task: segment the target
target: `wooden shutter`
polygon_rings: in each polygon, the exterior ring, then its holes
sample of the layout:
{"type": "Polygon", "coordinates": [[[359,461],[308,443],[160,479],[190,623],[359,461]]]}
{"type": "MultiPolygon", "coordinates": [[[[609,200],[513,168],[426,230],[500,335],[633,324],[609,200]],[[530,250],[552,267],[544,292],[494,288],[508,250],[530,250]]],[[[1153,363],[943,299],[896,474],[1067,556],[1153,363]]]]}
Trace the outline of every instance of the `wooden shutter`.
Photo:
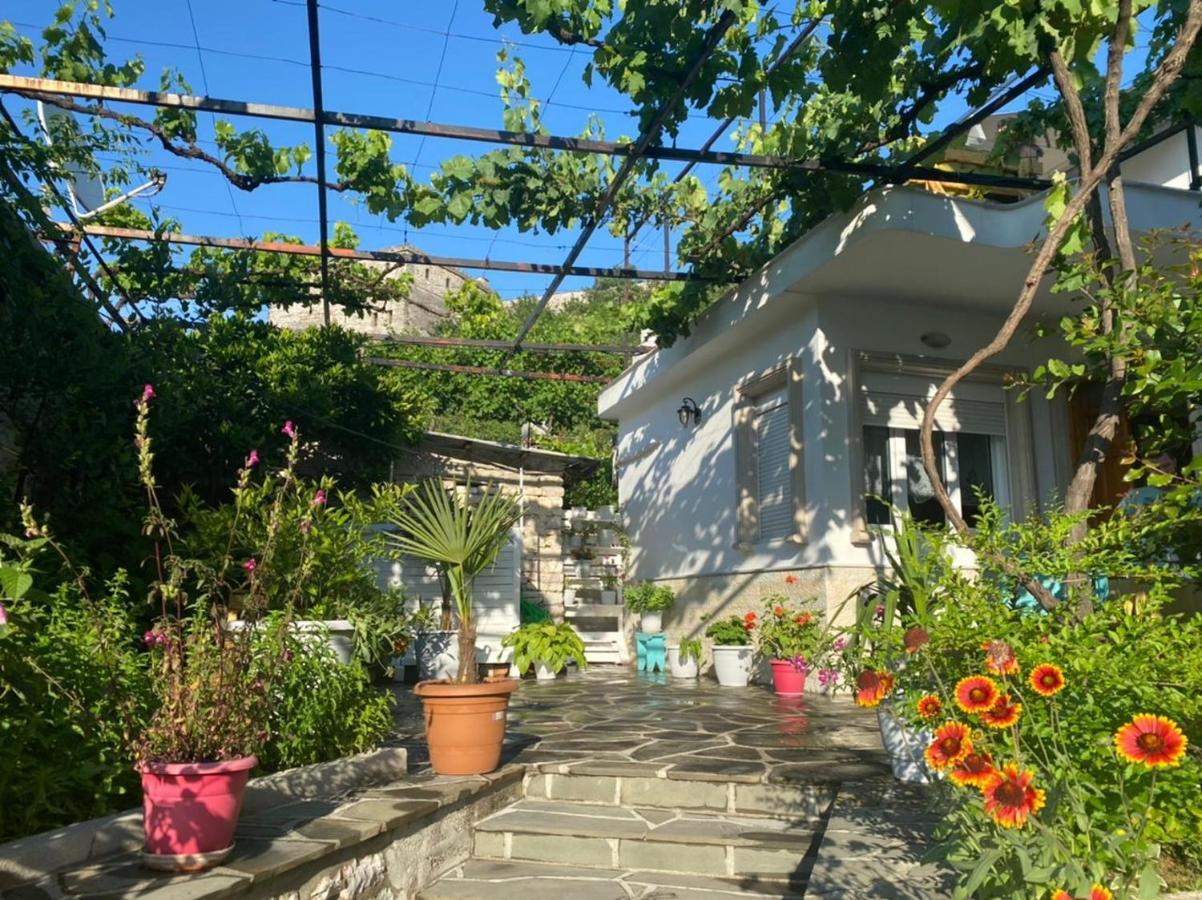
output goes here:
{"type": "Polygon", "coordinates": [[[754,436],[756,447],[756,495],[758,511],[760,541],[785,538],[794,532],[794,511],[790,465],[790,419],[786,391],[782,389],[757,399],[755,410],[754,436]]]}

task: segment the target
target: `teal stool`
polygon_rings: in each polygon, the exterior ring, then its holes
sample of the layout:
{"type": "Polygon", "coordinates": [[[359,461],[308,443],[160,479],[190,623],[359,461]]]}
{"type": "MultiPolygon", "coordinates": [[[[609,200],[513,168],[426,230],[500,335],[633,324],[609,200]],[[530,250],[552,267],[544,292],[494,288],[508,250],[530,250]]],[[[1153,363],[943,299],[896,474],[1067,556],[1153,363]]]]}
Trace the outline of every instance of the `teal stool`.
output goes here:
{"type": "Polygon", "coordinates": [[[635,636],[636,641],[637,671],[645,671],[650,672],[657,671],[662,672],[666,671],[666,635],[662,633],[656,633],[650,634],[636,631],[635,636]]]}

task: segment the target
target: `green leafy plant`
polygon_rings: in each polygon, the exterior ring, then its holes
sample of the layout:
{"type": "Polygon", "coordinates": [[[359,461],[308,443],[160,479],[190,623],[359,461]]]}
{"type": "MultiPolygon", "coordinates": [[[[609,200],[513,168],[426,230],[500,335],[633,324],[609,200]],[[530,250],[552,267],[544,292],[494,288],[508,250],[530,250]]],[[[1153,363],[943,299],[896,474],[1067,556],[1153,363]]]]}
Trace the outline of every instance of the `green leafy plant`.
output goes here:
{"type": "Polygon", "coordinates": [[[714,621],[707,626],[705,633],[717,646],[746,646],[752,643],[752,636],[756,623],[756,615],[751,612],[742,617],[736,614],[732,614],[714,621]]]}
{"type": "Polygon", "coordinates": [[[522,597],[520,601],[519,615],[521,624],[549,622],[553,621],[551,614],[545,605],[537,601],[522,597]]]}
{"type": "Polygon", "coordinates": [[[526,624],[503,638],[502,645],[513,649],[516,672],[523,673],[533,664],[540,663],[556,673],[562,671],[569,660],[574,660],[581,669],[586,668],[585,647],[579,635],[570,623],[543,622],[526,624]]]}
{"type": "Polygon", "coordinates": [[[669,586],[650,582],[640,582],[626,589],[624,597],[626,607],[633,612],[637,613],[654,612],[664,612],[672,608],[676,599],[675,593],[669,586]]]}
{"type": "Polygon", "coordinates": [[[679,645],[678,656],[681,662],[687,663],[690,659],[700,665],[703,657],[703,645],[700,640],[692,638],[682,638],[679,645]]]}
{"type": "Polygon", "coordinates": [[[459,667],[456,681],[461,684],[476,683],[478,676],[475,645],[476,629],[473,613],[472,590],[474,579],[494,562],[520,517],[520,507],[499,488],[486,487],[473,502],[470,482],[461,492],[446,489],[439,481],[431,479],[425,482],[398,506],[390,518],[399,531],[388,535],[400,551],[430,561],[439,567],[450,590],[459,624],[459,667]]]}
{"type": "Polygon", "coordinates": [[[813,601],[797,603],[782,595],[772,595],[765,598],[758,636],[759,649],[766,658],[776,660],[817,660],[823,649],[825,631],[821,619],[806,607],[812,605],[813,601]]]}

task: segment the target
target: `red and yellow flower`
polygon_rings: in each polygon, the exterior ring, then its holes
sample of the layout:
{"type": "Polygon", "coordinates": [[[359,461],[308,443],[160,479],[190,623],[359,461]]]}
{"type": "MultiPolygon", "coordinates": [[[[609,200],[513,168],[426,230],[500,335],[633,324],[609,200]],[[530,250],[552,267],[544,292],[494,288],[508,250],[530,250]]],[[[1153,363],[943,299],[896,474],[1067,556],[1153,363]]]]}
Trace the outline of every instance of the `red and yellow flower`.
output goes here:
{"type": "Polygon", "coordinates": [[[919,716],[924,719],[932,719],[942,714],[943,710],[943,704],[941,700],[937,695],[932,694],[928,694],[920,698],[916,706],[916,710],[919,716]]]}
{"type": "Polygon", "coordinates": [[[1008,763],[994,771],[981,787],[985,810],[999,825],[1009,828],[1019,828],[1025,825],[1029,817],[1043,808],[1045,801],[1045,791],[1031,786],[1034,775],[1029,769],[1020,771],[1016,763],[1008,763]]]}
{"type": "Polygon", "coordinates": [[[857,685],[856,702],[860,707],[873,708],[877,706],[892,692],[896,678],[892,673],[881,671],[865,670],[857,677],[857,685]]]}
{"type": "Polygon", "coordinates": [[[920,626],[914,626],[907,630],[903,637],[903,645],[907,654],[915,654],[924,646],[928,643],[930,639],[927,631],[920,626]]]}
{"type": "Polygon", "coordinates": [[[993,775],[995,770],[991,755],[985,751],[971,750],[961,762],[951,769],[949,776],[953,782],[962,786],[971,786],[979,788],[993,775]]]}
{"type": "Polygon", "coordinates": [[[1095,883],[1091,888],[1088,898],[1088,900],[1113,900],[1113,895],[1111,891],[1100,884],[1095,883]]]}
{"type": "Polygon", "coordinates": [[[1022,712],[1022,704],[1014,701],[1009,693],[1001,695],[992,707],[980,714],[984,724],[992,728],[1009,728],[1017,722],[1022,712]]]}
{"type": "Polygon", "coordinates": [[[1132,721],[1122,726],[1115,734],[1114,741],[1116,750],[1121,757],[1131,762],[1142,764],[1150,768],[1176,765],[1181,761],[1189,741],[1174,721],[1166,717],[1149,714],[1138,714],[1133,717],[1132,721]]]}
{"type": "Polygon", "coordinates": [[[1029,683],[1032,689],[1044,697],[1051,697],[1060,692],[1065,687],[1065,679],[1062,671],[1058,666],[1048,663],[1043,663],[1032,669],[1029,679],[1029,683]]]}
{"type": "Polygon", "coordinates": [[[964,724],[956,722],[948,722],[937,728],[933,740],[924,753],[927,763],[936,770],[948,769],[961,763],[973,750],[969,728],[964,724]]]}
{"type": "Polygon", "coordinates": [[[1004,641],[994,640],[983,643],[981,647],[985,651],[985,666],[988,671],[998,676],[1013,675],[1019,673],[1019,665],[1013,648],[1004,641]]]}
{"type": "Polygon", "coordinates": [[[1000,694],[999,688],[994,680],[986,676],[976,675],[961,679],[957,684],[955,690],[955,697],[957,705],[965,712],[972,714],[984,712],[992,708],[999,698],[1000,694]]]}
{"type": "Polygon", "coordinates": [[[1075,900],[1068,892],[1063,889],[1056,889],[1051,896],[1051,900],[1075,900]]]}

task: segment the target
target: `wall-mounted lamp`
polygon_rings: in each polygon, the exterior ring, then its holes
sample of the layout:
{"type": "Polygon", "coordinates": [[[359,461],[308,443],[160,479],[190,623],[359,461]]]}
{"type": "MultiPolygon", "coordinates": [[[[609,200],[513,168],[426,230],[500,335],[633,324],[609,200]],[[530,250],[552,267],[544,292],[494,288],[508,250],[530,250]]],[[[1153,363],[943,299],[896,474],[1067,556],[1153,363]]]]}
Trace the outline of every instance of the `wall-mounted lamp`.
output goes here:
{"type": "Polygon", "coordinates": [[[685,397],[677,410],[678,418],[682,426],[698,425],[702,418],[702,413],[693,398],[685,397]]]}
{"type": "Polygon", "coordinates": [[[945,333],[937,331],[930,331],[920,335],[920,341],[926,346],[935,349],[943,349],[950,345],[951,341],[951,337],[945,333]]]}

